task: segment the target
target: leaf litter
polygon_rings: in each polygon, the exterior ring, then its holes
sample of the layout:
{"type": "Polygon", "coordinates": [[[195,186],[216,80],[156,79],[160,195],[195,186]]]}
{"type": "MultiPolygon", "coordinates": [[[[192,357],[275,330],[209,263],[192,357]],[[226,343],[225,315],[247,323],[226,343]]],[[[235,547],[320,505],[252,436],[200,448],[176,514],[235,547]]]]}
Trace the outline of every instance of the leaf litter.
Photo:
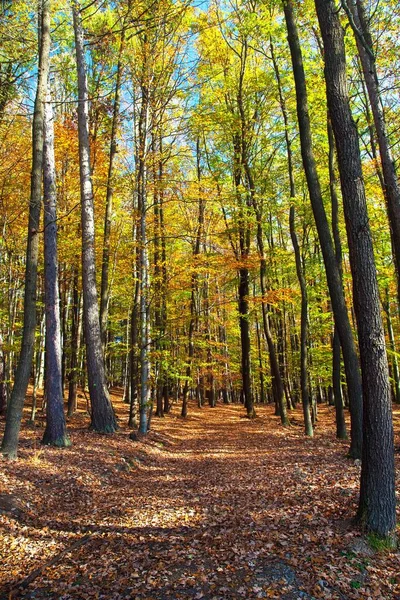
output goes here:
{"type": "MultiPolygon", "coordinates": [[[[352,521],[357,507],[359,464],[346,458],[347,443],[334,438],[334,411],[329,407],[321,407],[315,437],[309,440],[303,436],[300,411],[294,411],[295,426],[282,429],[270,406],[257,407],[257,420],[244,420],[242,406],[192,407],[187,420],[177,417],[177,406],[165,419],[152,419],[153,431],[144,439],[132,441],[125,425],[127,408],[116,395],[114,399],[120,419],[120,431],[111,437],[89,432],[83,410],[68,422],[73,447],[63,450],[40,446],[40,430],[23,428],[19,461],[12,463],[3,462],[0,474],[0,598],[70,599],[201,600],[277,598],[285,600],[340,599],[400,599],[400,552],[374,553],[352,521]]],[[[399,443],[400,427],[398,410],[395,414],[397,447],[399,443]]]]}

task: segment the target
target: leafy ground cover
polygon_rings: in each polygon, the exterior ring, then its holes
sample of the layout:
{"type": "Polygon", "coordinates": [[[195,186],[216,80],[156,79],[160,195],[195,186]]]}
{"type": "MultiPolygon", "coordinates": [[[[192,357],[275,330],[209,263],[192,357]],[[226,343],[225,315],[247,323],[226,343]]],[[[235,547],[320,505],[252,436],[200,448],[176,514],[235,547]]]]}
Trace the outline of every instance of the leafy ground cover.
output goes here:
{"type": "MultiPolygon", "coordinates": [[[[165,419],[153,419],[153,430],[146,440],[132,441],[125,426],[127,409],[116,395],[114,399],[122,427],[114,436],[101,436],[88,431],[84,406],[68,423],[73,446],[66,451],[40,446],[41,427],[23,428],[19,461],[0,465],[0,598],[71,599],[190,599],[201,600],[270,598],[295,599],[400,599],[400,553],[371,548],[351,521],[356,509],[360,465],[345,458],[347,444],[334,439],[334,410],[322,406],[314,439],[304,438],[300,411],[293,412],[291,428],[282,429],[270,406],[257,408],[258,418],[253,421],[243,418],[242,406],[191,408],[187,420],[180,419],[177,407],[165,419]]],[[[400,410],[395,413],[398,471],[400,466],[400,410]]]]}

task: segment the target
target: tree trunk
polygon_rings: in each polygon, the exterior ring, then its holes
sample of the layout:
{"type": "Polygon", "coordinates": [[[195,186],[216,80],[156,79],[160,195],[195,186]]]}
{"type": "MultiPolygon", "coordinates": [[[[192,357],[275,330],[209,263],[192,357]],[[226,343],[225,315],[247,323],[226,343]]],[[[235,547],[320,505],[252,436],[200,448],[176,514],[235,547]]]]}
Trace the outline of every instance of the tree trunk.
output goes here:
{"type": "MultiPolygon", "coordinates": [[[[192,376],[192,371],[194,355],[194,334],[196,326],[196,299],[198,295],[198,259],[200,252],[201,244],[203,237],[204,223],[205,203],[199,186],[198,214],[196,237],[192,253],[193,263],[193,269],[191,281],[190,320],[188,334],[188,359],[185,376],[185,382],[183,391],[183,395],[181,417],[187,417],[187,400],[189,389],[189,383],[192,376]]],[[[197,138],[196,149],[197,180],[200,187],[201,177],[200,154],[200,142],[197,138]]]]}
{"type": "Polygon", "coordinates": [[[329,226],[325,210],[312,147],[311,129],[308,108],[307,93],[300,41],[294,16],[292,0],[283,0],[284,9],[296,89],[297,112],[299,126],[302,158],[312,207],[321,247],[335,322],[339,333],[343,354],[350,402],[351,424],[351,443],[349,455],[355,458],[360,458],[362,451],[362,385],[356,349],[349,319],[329,226]]]}
{"type": "Polygon", "coordinates": [[[377,278],[365,194],[357,130],[351,114],[347,88],[344,37],[334,0],[315,0],[317,12],[325,48],[325,75],[328,102],[336,144],[349,248],[349,255],[353,278],[353,292],[359,339],[363,386],[364,409],[363,432],[364,437],[358,517],[367,530],[382,537],[394,534],[396,526],[396,512],[394,450],[392,414],[384,331],[381,316],[377,278]]]}
{"type": "Polygon", "coordinates": [[[64,411],[64,401],[62,383],[62,357],[61,345],[60,304],[58,276],[57,221],[57,195],[54,148],[54,131],[53,114],[50,90],[48,91],[44,114],[44,145],[43,168],[44,198],[44,256],[45,268],[44,272],[45,294],[45,316],[46,328],[45,345],[46,375],[45,380],[46,412],[46,427],[42,441],[45,444],[61,447],[65,447],[71,445],[67,434],[64,411]]]}
{"type": "Polygon", "coordinates": [[[242,379],[244,402],[248,418],[255,418],[251,381],[250,345],[249,318],[249,271],[246,267],[239,270],[239,320],[241,344],[241,363],[242,379]]]}
{"type": "MultiPolygon", "coordinates": [[[[339,227],[339,223],[337,189],[337,183],[334,162],[335,149],[333,132],[328,110],[327,126],[329,149],[329,154],[328,158],[329,164],[329,179],[331,202],[332,228],[334,243],[336,260],[341,280],[343,283],[342,256],[342,250],[339,227]]],[[[341,348],[337,325],[335,323],[332,341],[332,380],[336,418],[336,436],[340,439],[347,439],[347,432],[343,404],[341,380],[341,348]]]]}
{"type": "Polygon", "coordinates": [[[73,299],[72,314],[71,337],[70,343],[71,347],[71,353],[69,377],[68,398],[68,404],[67,415],[68,417],[72,416],[77,409],[77,391],[78,369],[78,365],[81,331],[80,306],[81,304],[78,285],[79,280],[78,269],[79,268],[75,267],[73,279],[73,299]]]}
{"type": "Polygon", "coordinates": [[[109,297],[109,273],[110,251],[111,224],[115,171],[115,159],[117,152],[117,137],[119,121],[120,101],[120,93],[122,73],[122,55],[124,47],[125,33],[125,24],[123,24],[122,29],[119,50],[116,78],[110,142],[109,162],[106,193],[106,205],[104,222],[103,245],[100,298],[100,323],[102,343],[105,352],[108,319],[109,297]]]}
{"type": "Polygon", "coordinates": [[[25,277],[24,316],[21,351],[13,388],[7,413],[7,420],[1,449],[2,453],[11,459],[16,458],[18,442],[24,402],[30,376],[35,342],[36,314],[37,279],[37,270],[39,251],[39,231],[41,204],[41,193],[43,158],[43,139],[44,105],[46,95],[49,67],[50,35],[50,0],[41,0],[41,9],[39,61],[38,82],[35,101],[32,131],[32,160],[31,183],[25,277]]]}
{"type": "Polygon", "coordinates": [[[385,292],[385,299],[383,303],[383,308],[386,315],[387,328],[389,339],[390,348],[392,356],[392,365],[394,385],[394,398],[396,403],[400,403],[400,379],[399,368],[396,350],[395,337],[393,329],[392,320],[390,312],[390,308],[389,291],[387,286],[385,292]]]}
{"type": "Polygon", "coordinates": [[[301,255],[295,228],[295,212],[293,204],[290,208],[290,232],[295,255],[296,267],[296,271],[301,291],[301,314],[300,337],[300,380],[302,401],[305,430],[305,435],[313,437],[313,426],[310,411],[310,401],[308,387],[308,375],[307,346],[308,328],[307,324],[308,320],[308,301],[306,283],[301,262],[301,255]]]}
{"type": "Polygon", "coordinates": [[[74,26],[77,69],[78,75],[78,123],[81,202],[82,256],[83,310],[87,369],[89,390],[91,402],[91,429],[101,433],[114,433],[117,428],[116,420],[109,396],[106,380],[103,350],[101,340],[99,313],[96,283],[94,243],[95,239],[93,195],[91,176],[88,116],[88,94],[82,21],[78,2],[74,0],[72,5],[74,26]]]}
{"type": "Polygon", "coordinates": [[[396,267],[399,303],[400,301],[400,187],[392,154],[386,130],[386,124],[382,104],[381,95],[373,47],[373,43],[363,0],[349,0],[349,9],[346,2],[344,5],[354,31],[358,50],[372,111],[378,141],[379,151],[381,159],[384,186],[383,189],[386,200],[396,267]]]}

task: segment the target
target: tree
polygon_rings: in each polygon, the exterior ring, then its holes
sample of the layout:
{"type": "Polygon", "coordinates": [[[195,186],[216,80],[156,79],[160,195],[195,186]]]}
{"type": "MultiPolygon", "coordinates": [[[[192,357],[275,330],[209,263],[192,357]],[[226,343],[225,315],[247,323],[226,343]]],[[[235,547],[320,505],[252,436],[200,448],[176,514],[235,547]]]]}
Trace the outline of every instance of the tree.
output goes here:
{"type": "Polygon", "coordinates": [[[333,0],[315,0],[316,7],[325,50],[325,74],[328,102],[336,144],[353,281],[353,293],[360,347],[363,387],[364,418],[363,423],[363,448],[359,508],[358,517],[367,530],[381,536],[393,535],[396,525],[396,507],[393,432],[391,404],[387,359],[376,272],[366,201],[357,129],[352,117],[347,90],[346,63],[343,32],[333,0]]]}
{"type": "Polygon", "coordinates": [[[312,146],[312,139],[308,105],[307,90],[300,43],[294,13],[292,0],[284,0],[283,4],[293,67],[293,71],[296,89],[297,109],[303,163],[307,181],[310,198],[323,256],[331,301],[336,324],[339,332],[345,364],[347,384],[349,391],[351,419],[351,446],[349,452],[351,456],[360,458],[362,450],[362,387],[357,354],[348,315],[340,276],[328,222],[323,202],[321,189],[312,146]]]}
{"type": "Polygon", "coordinates": [[[82,251],[83,309],[84,327],[88,380],[91,403],[91,427],[96,431],[102,433],[113,433],[117,427],[115,416],[110,400],[106,382],[104,359],[101,338],[96,282],[94,245],[95,239],[93,195],[91,176],[88,115],[88,93],[85,60],[84,40],[80,7],[77,1],[73,0],[72,6],[75,38],[76,59],[78,78],[78,121],[81,210],[82,251]]]}
{"type": "Polygon", "coordinates": [[[383,189],[386,200],[398,281],[398,295],[400,300],[400,187],[393,157],[387,133],[386,119],[384,113],[376,62],[376,56],[374,52],[372,39],[365,7],[363,0],[350,0],[350,2],[342,2],[354,32],[373,116],[378,143],[382,169],[383,181],[383,189]]]}
{"type": "Polygon", "coordinates": [[[30,377],[35,341],[36,318],[37,272],[39,253],[39,240],[43,160],[44,105],[45,105],[49,66],[50,38],[50,0],[42,0],[39,13],[40,17],[39,28],[39,61],[38,80],[35,101],[32,128],[32,159],[31,182],[26,258],[24,294],[24,309],[23,316],[24,320],[21,351],[7,414],[6,426],[2,443],[1,452],[11,459],[16,458],[19,434],[25,397],[30,377]]]}
{"type": "Polygon", "coordinates": [[[61,358],[61,339],[58,273],[57,224],[57,196],[54,151],[54,132],[52,102],[49,88],[44,113],[44,146],[43,169],[44,195],[44,250],[45,272],[45,317],[46,331],[45,342],[46,346],[45,353],[46,368],[45,385],[47,421],[42,443],[61,447],[69,446],[70,442],[66,430],[62,381],[61,358]]]}

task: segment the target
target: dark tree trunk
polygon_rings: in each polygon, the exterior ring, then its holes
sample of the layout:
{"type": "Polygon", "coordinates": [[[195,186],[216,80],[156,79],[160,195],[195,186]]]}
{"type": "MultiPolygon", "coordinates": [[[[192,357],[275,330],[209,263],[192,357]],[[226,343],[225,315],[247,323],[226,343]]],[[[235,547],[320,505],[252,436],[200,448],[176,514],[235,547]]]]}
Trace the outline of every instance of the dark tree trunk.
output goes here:
{"type": "MultiPolygon", "coordinates": [[[[265,402],[265,387],[264,376],[263,363],[261,343],[261,339],[259,321],[256,314],[255,322],[256,322],[257,345],[259,368],[260,395],[260,401],[263,405],[265,402]]],[[[224,389],[225,394],[223,396],[224,403],[229,403],[226,400],[226,389],[224,389]]],[[[255,296],[255,290],[254,293],[255,296]]]]}
{"type": "Polygon", "coordinates": [[[78,2],[74,0],[73,5],[73,15],[75,38],[76,60],[78,75],[78,124],[81,204],[82,248],[82,273],[84,329],[86,345],[86,356],[88,381],[91,404],[91,428],[100,433],[113,433],[117,428],[116,418],[110,400],[106,380],[104,358],[101,338],[95,267],[95,253],[94,249],[95,237],[93,192],[92,187],[90,161],[88,110],[88,94],[82,21],[78,2]]]}
{"type": "Polygon", "coordinates": [[[241,344],[241,364],[244,404],[249,418],[253,418],[255,414],[253,403],[253,399],[251,381],[250,344],[249,317],[249,271],[246,267],[239,270],[239,320],[241,344]]]}
{"type": "Polygon", "coordinates": [[[384,332],[380,309],[378,286],[364,187],[357,128],[352,118],[347,89],[345,51],[343,32],[334,0],[316,0],[316,7],[325,49],[325,75],[328,102],[336,143],[353,281],[353,293],[359,338],[363,385],[364,410],[363,429],[364,437],[358,517],[367,530],[381,536],[394,534],[396,526],[396,507],[393,430],[390,391],[384,332]]]}
{"type": "MultiPolygon", "coordinates": [[[[342,250],[339,226],[339,208],[337,194],[337,185],[334,161],[335,150],[333,133],[330,118],[328,110],[327,128],[328,132],[329,152],[329,176],[331,203],[332,229],[335,248],[335,254],[341,280],[343,282],[342,263],[342,250]]],[[[339,439],[347,439],[347,433],[342,395],[341,376],[341,348],[338,330],[335,324],[332,340],[332,380],[334,399],[336,418],[336,434],[339,439]]]]}
{"type": "Polygon", "coordinates": [[[359,54],[372,111],[378,141],[379,151],[382,166],[383,184],[383,189],[387,205],[397,276],[399,303],[400,300],[400,188],[394,160],[391,151],[389,140],[387,135],[385,118],[382,106],[382,102],[373,46],[373,42],[363,0],[350,0],[348,9],[346,1],[343,3],[345,7],[355,34],[359,54]]]}
{"type": "Polygon", "coordinates": [[[44,106],[46,95],[49,67],[50,35],[50,0],[41,0],[41,18],[39,38],[40,39],[38,81],[35,101],[32,132],[32,159],[31,182],[25,277],[24,316],[21,352],[19,357],[15,380],[7,412],[6,426],[2,443],[1,452],[11,459],[16,458],[24,402],[30,376],[35,342],[36,314],[37,280],[37,271],[39,251],[39,230],[41,206],[41,193],[43,158],[43,140],[44,106]]]}
{"type": "Polygon", "coordinates": [[[292,0],[283,0],[284,11],[292,60],[296,91],[297,111],[300,135],[302,158],[312,207],[324,261],[329,290],[335,321],[339,334],[343,353],[350,403],[351,425],[351,443],[349,454],[355,458],[360,458],[362,451],[362,385],[357,354],[349,319],[329,226],[325,210],[312,147],[311,128],[308,107],[307,91],[300,42],[294,15],[292,0]]]}
{"type": "Polygon", "coordinates": [[[46,444],[61,447],[65,447],[71,445],[67,434],[64,411],[64,402],[62,382],[62,364],[59,285],[58,280],[57,216],[57,194],[54,149],[54,133],[53,114],[50,91],[47,96],[44,114],[44,150],[43,163],[44,203],[44,250],[45,318],[46,325],[45,348],[45,356],[46,364],[45,368],[46,424],[42,442],[46,444]]]}
{"type": "Polygon", "coordinates": [[[5,414],[7,405],[7,395],[6,374],[6,355],[3,351],[1,347],[3,343],[2,337],[0,333],[0,416],[3,416],[5,414]]]}
{"type": "Polygon", "coordinates": [[[308,305],[308,301],[306,283],[301,262],[301,255],[295,228],[295,212],[293,204],[290,208],[290,232],[295,255],[296,267],[296,271],[301,291],[301,298],[300,353],[300,379],[305,431],[306,436],[313,437],[313,426],[310,411],[310,403],[308,387],[308,373],[307,350],[307,336],[308,305]]]}

